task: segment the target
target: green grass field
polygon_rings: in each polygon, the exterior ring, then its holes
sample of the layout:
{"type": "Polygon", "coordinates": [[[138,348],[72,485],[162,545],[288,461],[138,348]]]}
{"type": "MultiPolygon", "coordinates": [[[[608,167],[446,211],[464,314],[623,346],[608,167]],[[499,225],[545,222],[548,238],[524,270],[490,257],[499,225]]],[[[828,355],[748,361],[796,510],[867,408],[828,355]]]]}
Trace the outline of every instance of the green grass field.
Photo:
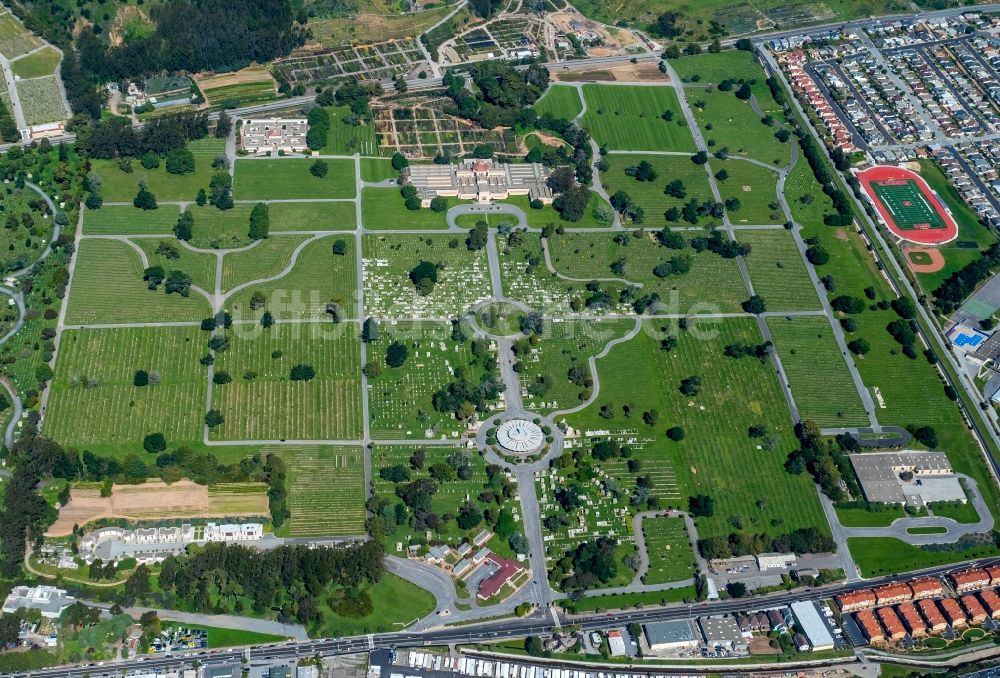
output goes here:
{"type": "Polygon", "coordinates": [[[285,459],[289,474],[288,486],[291,520],[279,531],[292,537],[303,537],[325,535],[364,535],[365,509],[365,487],[363,450],[357,447],[299,446],[264,447],[261,453],[276,452],[285,459]]]}
{"type": "Polygon", "coordinates": [[[735,159],[720,161],[713,158],[709,163],[713,172],[725,169],[728,173],[728,178],[724,181],[719,181],[718,186],[723,201],[735,198],[740,202],[739,210],[728,210],[730,220],[737,225],[781,224],[785,220],[777,198],[777,185],[778,173],[746,161],[735,159]]]}
{"type": "Polygon", "coordinates": [[[490,296],[489,273],[485,250],[470,252],[462,242],[463,238],[452,235],[366,235],[363,240],[365,277],[364,288],[366,314],[378,318],[425,318],[458,317],[477,302],[490,296]],[[421,296],[409,278],[409,272],[423,260],[443,266],[438,273],[438,281],[430,295],[421,296]],[[451,240],[456,240],[456,246],[450,247],[451,240]]]}
{"type": "Polygon", "coordinates": [[[277,235],[258,242],[252,248],[226,254],[223,261],[221,288],[225,292],[241,284],[278,275],[290,265],[293,253],[300,244],[307,240],[307,236],[295,235],[277,235]]]}
{"type": "Polygon", "coordinates": [[[345,234],[323,237],[310,242],[302,249],[294,267],[288,274],[274,281],[253,285],[233,295],[226,304],[226,308],[237,320],[259,319],[266,309],[278,320],[293,319],[307,319],[316,320],[329,317],[326,311],[326,303],[333,302],[340,306],[343,318],[357,318],[356,273],[354,251],[354,235],[345,234]],[[250,306],[251,298],[256,291],[262,292],[266,299],[265,307],[255,312],[250,306]],[[332,252],[333,243],[344,240],[347,254],[338,256],[332,252]]]}
{"type": "Polygon", "coordinates": [[[700,537],[726,535],[732,530],[776,534],[811,525],[828,532],[812,480],[806,475],[789,475],[783,468],[788,453],[796,447],[789,414],[771,366],[750,358],[737,360],[723,356],[723,347],[734,342],[757,343],[762,341],[753,319],[731,319],[690,322],[688,331],[679,331],[677,347],[669,353],[660,349],[659,323],[647,321],[645,330],[629,342],[614,347],[608,356],[598,361],[602,389],[592,406],[567,418],[569,424],[580,430],[632,431],[629,436],[648,442],[645,447],[672,460],[682,501],[669,503],[683,505],[688,495],[703,492],[715,498],[715,516],[697,520],[700,537]],[[701,392],[693,398],[682,395],[678,390],[681,379],[697,375],[701,381],[701,392]],[[638,415],[626,418],[621,407],[627,403],[635,414],[656,409],[660,416],[656,428],[648,427],[638,415]],[[669,426],[682,426],[686,437],[678,443],[666,439],[662,431],[669,426]],[[767,438],[750,439],[747,432],[750,425],[762,425],[767,431],[767,438]],[[607,419],[598,413],[603,405],[610,405],[614,417],[607,419]],[[749,466],[755,470],[751,475],[744,472],[749,466]]]}
{"type": "MultiPolygon", "coordinates": [[[[468,366],[472,358],[470,342],[459,343],[452,340],[450,323],[412,323],[400,322],[392,325],[382,323],[379,340],[368,345],[368,361],[378,363],[383,369],[380,376],[368,379],[370,424],[373,437],[391,439],[423,439],[427,430],[433,431],[432,437],[456,437],[468,428],[451,414],[436,411],[431,401],[434,392],[450,383],[455,369],[468,366]],[[411,355],[401,367],[396,368],[385,365],[385,350],[396,340],[406,345],[411,355]]],[[[478,369],[470,373],[470,379],[476,383],[483,370],[478,369]]]]}
{"type": "Polygon", "coordinates": [[[574,119],[582,110],[582,104],[578,90],[575,86],[552,84],[541,98],[532,107],[539,116],[547,113],[559,118],[570,120],[574,119]]]}
{"type": "Polygon", "coordinates": [[[595,213],[599,210],[604,210],[610,217],[611,208],[600,196],[592,192],[588,206],[580,220],[575,222],[564,220],[558,212],[549,204],[539,209],[530,208],[530,202],[526,196],[510,196],[505,202],[518,206],[525,212],[529,227],[536,228],[543,228],[549,224],[567,229],[584,228],[611,227],[612,223],[610,219],[603,221],[597,218],[595,213]]]}
{"type": "Polygon", "coordinates": [[[695,148],[692,135],[684,123],[679,104],[672,89],[668,87],[610,86],[587,84],[582,87],[587,103],[587,110],[582,119],[582,125],[588,129],[599,144],[613,150],[658,150],[694,152],[695,148]],[[660,117],[667,111],[672,111],[673,119],[669,122],[660,117]]]}
{"type": "Polygon", "coordinates": [[[765,77],[763,71],[755,61],[752,52],[737,50],[727,50],[717,53],[706,53],[695,56],[687,56],[670,60],[670,64],[681,79],[687,81],[692,81],[694,76],[698,76],[698,82],[716,84],[727,79],[738,81],[742,80],[761,79],[765,77]]]}
{"type": "Polygon", "coordinates": [[[371,182],[375,182],[387,180],[394,180],[399,177],[399,172],[393,168],[389,159],[375,158],[361,158],[361,177],[363,181],[371,182]]]}
{"type": "Polygon", "coordinates": [[[377,584],[366,589],[373,603],[373,612],[369,615],[358,618],[347,617],[332,612],[325,603],[319,606],[325,620],[320,633],[321,637],[342,637],[366,633],[398,631],[434,611],[435,599],[431,593],[397,576],[387,572],[377,584]]]}
{"type": "Polygon", "coordinates": [[[160,627],[165,628],[176,627],[202,629],[207,632],[208,648],[221,648],[282,642],[286,640],[286,636],[281,636],[238,629],[233,629],[200,625],[195,626],[169,621],[163,621],[160,627]]]}
{"type": "Polygon", "coordinates": [[[84,215],[84,235],[118,235],[171,234],[179,216],[178,206],[162,205],[158,209],[149,211],[141,210],[131,206],[106,206],[96,210],[85,210],[84,215]]]}
{"type": "Polygon", "coordinates": [[[913,546],[894,538],[848,538],[848,548],[863,577],[875,577],[951,563],[996,555],[997,549],[992,546],[983,546],[961,551],[946,551],[932,552],[913,546]]]}
{"type": "Polygon", "coordinates": [[[170,445],[199,439],[202,427],[207,371],[198,361],[205,348],[205,336],[197,327],[189,328],[149,328],[66,330],[63,335],[46,418],[46,434],[67,446],[84,446],[96,452],[106,445],[130,444],[131,451],[143,454],[141,442],[145,434],[162,432],[170,445]],[[161,380],[159,384],[136,388],[133,382],[135,372],[141,369],[159,373],[161,380]]]}
{"type": "Polygon", "coordinates": [[[129,244],[107,240],[82,240],[77,257],[77,269],[73,279],[66,319],[67,324],[84,324],[129,322],[195,321],[208,316],[211,312],[208,301],[193,289],[186,298],[176,294],[166,294],[162,286],[157,290],[149,290],[142,278],[143,267],[139,256],[129,244]]]}
{"type": "MultiPolygon", "coordinates": [[[[695,164],[687,157],[661,156],[634,154],[625,155],[611,154],[604,156],[610,168],[600,176],[605,189],[611,195],[622,189],[645,211],[644,228],[659,228],[665,226],[691,226],[686,222],[667,223],[663,213],[672,206],[682,210],[685,203],[692,199],[703,201],[713,199],[705,168],[695,164]],[[639,181],[625,174],[625,168],[636,165],[642,161],[647,161],[653,166],[657,176],[655,180],[650,182],[639,181]],[[667,184],[675,180],[682,180],[686,194],[682,199],[666,195],[664,191],[667,184]]],[[[712,222],[712,217],[700,219],[699,225],[706,225],[712,222]]]]}
{"type": "Polygon", "coordinates": [[[354,163],[349,160],[325,160],[329,167],[327,177],[319,178],[309,172],[314,160],[293,158],[275,159],[244,159],[236,162],[233,186],[234,200],[353,198],[355,194],[355,176],[354,163]]]}
{"type": "Polygon", "coordinates": [[[787,318],[772,317],[767,320],[780,358],[791,385],[793,396],[803,418],[813,420],[825,427],[839,427],[856,425],[867,426],[868,422],[863,406],[845,362],[845,357],[840,354],[827,318],[818,316],[787,318]]]}
{"type": "Polygon", "coordinates": [[[59,52],[50,46],[39,51],[11,62],[11,69],[14,75],[20,78],[34,78],[53,75],[61,59],[59,52]]]}
{"type": "Polygon", "coordinates": [[[611,234],[569,232],[552,237],[549,244],[553,267],[563,274],[582,279],[616,277],[611,269],[612,263],[624,259],[624,279],[643,284],[641,294],[656,292],[660,295],[659,313],[695,313],[740,311],[739,305],[748,295],[739,273],[735,259],[725,259],[708,251],[697,253],[692,249],[672,250],[661,246],[648,235],[639,238],[627,237],[623,245],[615,243],[611,234]],[[653,268],[679,254],[691,255],[692,261],[691,270],[687,273],[671,275],[661,279],[653,274],[653,268]],[[710,289],[712,293],[707,298],[705,291],[710,289]]]}
{"type": "Polygon", "coordinates": [[[325,440],[358,439],[361,434],[360,342],[355,324],[345,323],[338,325],[276,325],[265,330],[255,325],[232,327],[228,351],[216,354],[215,370],[230,372],[233,382],[213,388],[212,406],[222,412],[227,421],[210,432],[213,439],[264,440],[325,440]],[[315,371],[315,377],[308,381],[290,381],[290,369],[297,364],[311,365],[315,371]],[[247,379],[248,373],[257,375],[247,379]]]}
{"type": "Polygon", "coordinates": [[[642,529],[650,562],[648,571],[643,581],[644,585],[678,581],[691,578],[695,571],[695,560],[693,550],[682,518],[664,517],[647,518],[642,521],[642,529]]]}
{"type": "Polygon", "coordinates": [[[737,240],[751,245],[752,250],[745,260],[755,292],[766,299],[768,311],[819,310],[821,305],[800,253],[790,232],[783,230],[768,230],[764,231],[736,231],[737,240]]]}
{"type": "Polygon", "coordinates": [[[356,210],[353,202],[345,201],[341,202],[309,202],[269,203],[270,230],[272,234],[283,231],[351,231],[356,229],[356,210]]]}
{"type": "MultiPolygon", "coordinates": [[[[429,229],[447,229],[447,224],[444,213],[437,213],[428,208],[413,210],[407,210],[398,188],[362,188],[362,218],[365,229],[383,229],[387,230],[404,229],[420,230],[429,229]]],[[[458,204],[458,199],[448,198],[449,206],[458,204]]]]}
{"type": "Polygon", "coordinates": [[[733,92],[697,90],[686,95],[694,115],[712,152],[725,147],[732,154],[745,155],[776,166],[783,166],[790,161],[790,144],[780,142],[774,137],[777,127],[763,125],[760,118],[751,108],[749,102],[738,99],[733,92]]]}
{"type": "Polygon", "coordinates": [[[146,179],[149,189],[159,201],[193,201],[200,188],[206,189],[214,172],[210,164],[215,157],[224,153],[224,139],[206,138],[188,143],[189,149],[195,157],[195,171],[189,174],[177,175],[167,173],[163,161],[158,168],[144,169],[137,159],[132,160],[132,173],[121,171],[117,160],[92,160],[93,169],[104,179],[102,189],[104,200],[108,202],[131,202],[137,193],[139,179],[146,179]]]}

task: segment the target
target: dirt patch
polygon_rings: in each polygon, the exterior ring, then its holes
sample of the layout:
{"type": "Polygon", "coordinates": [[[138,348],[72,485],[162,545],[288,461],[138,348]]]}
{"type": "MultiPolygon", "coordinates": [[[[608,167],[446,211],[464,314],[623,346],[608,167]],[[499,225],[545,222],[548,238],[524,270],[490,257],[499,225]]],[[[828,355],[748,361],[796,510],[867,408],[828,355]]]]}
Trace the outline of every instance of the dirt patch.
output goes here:
{"type": "Polygon", "coordinates": [[[835,237],[839,240],[844,241],[848,241],[849,237],[846,229],[842,228],[837,228],[835,231],[835,237]]]}
{"type": "Polygon", "coordinates": [[[144,520],[183,517],[227,517],[268,515],[268,505],[265,485],[250,486],[246,485],[206,487],[187,480],[183,480],[169,485],[160,481],[151,481],[137,485],[114,485],[111,497],[101,497],[99,488],[73,488],[69,504],[61,509],[58,518],[46,534],[55,537],[70,535],[74,525],[82,525],[101,518],[122,518],[130,520],[144,520]]]}
{"type": "Polygon", "coordinates": [[[616,80],[626,82],[654,82],[665,83],[669,82],[669,77],[660,72],[657,65],[649,63],[643,63],[641,64],[626,64],[613,67],[610,70],[616,80]]]}
{"type": "Polygon", "coordinates": [[[945,267],[946,263],[944,255],[937,249],[931,248],[915,248],[906,248],[904,252],[907,264],[914,273],[934,273],[940,271],[945,267]]]}
{"type": "Polygon", "coordinates": [[[275,83],[270,73],[264,66],[251,66],[240,71],[215,75],[211,74],[199,74],[193,77],[203,91],[234,85],[258,82],[266,80],[275,83]]]}
{"type": "Polygon", "coordinates": [[[770,639],[764,636],[754,636],[749,643],[749,651],[751,655],[776,655],[781,654],[781,649],[772,645],[770,639]]]}
{"type": "Polygon", "coordinates": [[[108,41],[111,46],[120,46],[124,41],[124,35],[125,29],[134,23],[142,25],[146,31],[152,32],[153,28],[153,24],[148,15],[137,6],[131,5],[122,5],[116,14],[108,33],[108,41]]]}

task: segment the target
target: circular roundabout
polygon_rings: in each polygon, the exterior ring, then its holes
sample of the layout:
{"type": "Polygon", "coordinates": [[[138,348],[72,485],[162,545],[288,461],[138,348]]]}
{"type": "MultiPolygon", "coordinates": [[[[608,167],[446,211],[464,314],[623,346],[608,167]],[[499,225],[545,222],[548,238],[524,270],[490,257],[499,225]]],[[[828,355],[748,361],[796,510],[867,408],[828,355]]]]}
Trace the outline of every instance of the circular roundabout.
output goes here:
{"type": "Polygon", "coordinates": [[[497,443],[506,451],[518,454],[530,453],[540,448],[545,441],[545,436],[540,426],[530,421],[523,419],[511,419],[501,423],[496,432],[497,443]]]}

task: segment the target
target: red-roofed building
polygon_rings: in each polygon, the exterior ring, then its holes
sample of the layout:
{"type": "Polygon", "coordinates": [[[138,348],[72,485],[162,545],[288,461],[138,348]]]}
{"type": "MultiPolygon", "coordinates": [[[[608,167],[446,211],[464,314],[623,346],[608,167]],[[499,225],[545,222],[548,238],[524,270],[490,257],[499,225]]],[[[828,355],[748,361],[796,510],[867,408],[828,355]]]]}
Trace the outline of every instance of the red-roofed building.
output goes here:
{"type": "Polygon", "coordinates": [[[1000,585],[1000,565],[995,565],[985,568],[987,573],[990,577],[990,585],[995,587],[1000,585]]]}
{"type": "Polygon", "coordinates": [[[971,623],[976,624],[980,624],[986,619],[987,614],[979,600],[974,594],[967,594],[960,597],[962,606],[968,614],[971,623]]]}
{"type": "Polygon", "coordinates": [[[955,573],[950,576],[957,592],[961,593],[973,590],[977,590],[990,585],[991,579],[990,575],[983,569],[971,569],[955,573]]]}
{"type": "Polygon", "coordinates": [[[906,631],[900,619],[891,607],[881,607],[876,610],[875,614],[881,622],[891,640],[897,640],[901,639],[906,635],[906,631]]]}
{"type": "Polygon", "coordinates": [[[928,598],[917,602],[916,606],[929,626],[932,633],[941,632],[947,628],[947,623],[936,603],[928,598]]]}
{"type": "Polygon", "coordinates": [[[951,598],[942,598],[938,603],[944,615],[947,622],[954,628],[958,628],[967,626],[966,616],[959,605],[957,601],[951,598]]]}
{"type": "Polygon", "coordinates": [[[879,606],[886,605],[891,605],[906,601],[911,600],[913,595],[912,591],[909,585],[904,583],[892,583],[881,587],[875,588],[874,592],[879,606]]]}
{"type": "Polygon", "coordinates": [[[927,577],[913,580],[909,583],[912,591],[914,600],[936,597],[943,595],[943,584],[939,579],[931,577],[927,577]]]}
{"type": "Polygon", "coordinates": [[[918,637],[926,635],[928,630],[927,625],[917,610],[916,606],[911,602],[905,602],[898,605],[897,610],[906,629],[912,637],[918,637]]]}
{"type": "Polygon", "coordinates": [[[885,636],[881,627],[870,610],[861,610],[855,614],[855,618],[862,631],[870,644],[885,641],[885,636]]]}
{"type": "Polygon", "coordinates": [[[875,595],[869,588],[836,596],[837,600],[842,612],[847,613],[854,612],[860,610],[872,608],[876,605],[877,600],[875,595]]]}
{"type": "Polygon", "coordinates": [[[523,567],[515,561],[500,557],[491,552],[486,558],[487,561],[492,563],[500,568],[495,573],[480,582],[478,589],[478,598],[486,600],[500,592],[502,588],[518,574],[523,571],[523,567]]]}
{"type": "Polygon", "coordinates": [[[979,592],[979,596],[988,615],[994,619],[1000,619],[1000,598],[994,589],[985,589],[979,592]]]}

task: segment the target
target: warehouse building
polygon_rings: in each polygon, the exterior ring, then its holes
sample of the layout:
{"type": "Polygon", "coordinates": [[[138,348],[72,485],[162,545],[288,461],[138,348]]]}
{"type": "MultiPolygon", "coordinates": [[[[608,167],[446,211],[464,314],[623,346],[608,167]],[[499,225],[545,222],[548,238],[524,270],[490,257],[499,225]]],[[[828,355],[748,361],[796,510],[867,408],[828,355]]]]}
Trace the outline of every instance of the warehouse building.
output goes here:
{"type": "Polygon", "coordinates": [[[644,632],[647,643],[651,651],[655,653],[674,654],[696,651],[701,645],[701,638],[697,631],[689,620],[674,620],[654,623],[648,623],[644,625],[644,632]]]}
{"type": "Polygon", "coordinates": [[[814,651],[820,651],[834,648],[834,641],[829,629],[815,603],[810,601],[792,602],[791,609],[797,623],[814,651]]]}
{"type": "Polygon", "coordinates": [[[57,619],[63,611],[76,601],[72,596],[67,595],[67,591],[50,586],[38,586],[34,587],[20,586],[15,586],[6,598],[2,608],[3,613],[14,613],[21,608],[39,611],[44,618],[57,619]]]}
{"type": "Polygon", "coordinates": [[[720,647],[731,652],[746,652],[748,647],[740,628],[733,617],[728,615],[703,617],[699,619],[699,624],[706,643],[709,647],[716,648],[720,647]]]}

